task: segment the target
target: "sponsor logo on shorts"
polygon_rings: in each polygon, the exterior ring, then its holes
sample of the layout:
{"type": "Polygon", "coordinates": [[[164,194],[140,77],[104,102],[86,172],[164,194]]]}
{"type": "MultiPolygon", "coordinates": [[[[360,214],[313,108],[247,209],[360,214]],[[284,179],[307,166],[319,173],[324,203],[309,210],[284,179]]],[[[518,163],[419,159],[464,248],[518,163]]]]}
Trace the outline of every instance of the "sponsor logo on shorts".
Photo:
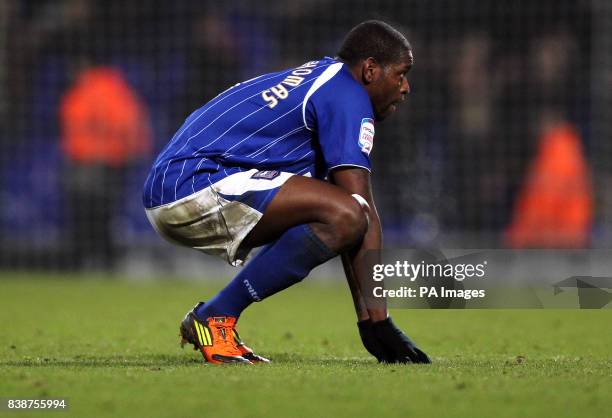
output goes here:
{"type": "Polygon", "coordinates": [[[361,151],[368,155],[369,155],[372,150],[373,146],[375,130],[374,127],[374,120],[370,118],[363,118],[361,121],[361,126],[360,130],[358,143],[361,151]]]}
{"type": "Polygon", "coordinates": [[[265,171],[259,171],[255,173],[250,177],[253,179],[262,179],[271,180],[279,176],[280,175],[280,171],[272,170],[267,170],[265,171]]]}

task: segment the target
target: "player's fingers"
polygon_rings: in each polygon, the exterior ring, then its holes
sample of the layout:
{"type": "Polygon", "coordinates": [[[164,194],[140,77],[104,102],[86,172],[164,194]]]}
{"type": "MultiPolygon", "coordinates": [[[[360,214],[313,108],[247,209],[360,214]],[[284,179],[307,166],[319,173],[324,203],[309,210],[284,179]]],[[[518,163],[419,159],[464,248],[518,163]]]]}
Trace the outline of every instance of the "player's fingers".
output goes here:
{"type": "Polygon", "coordinates": [[[387,357],[390,363],[420,363],[420,355],[414,350],[414,346],[394,332],[386,335],[379,336],[380,342],[386,349],[389,354],[387,357]]]}
{"type": "Polygon", "coordinates": [[[427,364],[431,364],[431,360],[428,355],[418,348],[415,347],[414,349],[418,356],[419,362],[420,363],[427,364]]]}
{"type": "Polygon", "coordinates": [[[412,347],[404,345],[402,348],[401,346],[399,351],[400,355],[400,358],[405,358],[409,359],[409,362],[414,363],[420,363],[419,356],[416,351],[412,347]]]}
{"type": "Polygon", "coordinates": [[[367,351],[377,359],[379,363],[393,363],[395,360],[395,354],[386,349],[386,348],[373,332],[372,324],[369,320],[359,321],[357,324],[362,342],[367,351]]]}
{"type": "Polygon", "coordinates": [[[389,316],[386,320],[375,323],[373,327],[378,340],[386,347],[394,353],[395,362],[404,363],[412,362],[413,363],[431,363],[431,361],[425,353],[418,349],[412,340],[398,328],[395,325],[389,316]]]}

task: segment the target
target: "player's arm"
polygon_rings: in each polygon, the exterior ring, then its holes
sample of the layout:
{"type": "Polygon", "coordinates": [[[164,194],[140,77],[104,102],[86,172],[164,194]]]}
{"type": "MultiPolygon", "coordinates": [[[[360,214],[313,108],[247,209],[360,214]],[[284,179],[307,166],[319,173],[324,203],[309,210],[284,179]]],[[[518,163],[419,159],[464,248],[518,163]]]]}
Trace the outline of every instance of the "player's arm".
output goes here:
{"type": "Polygon", "coordinates": [[[372,193],[370,174],[367,170],[359,168],[345,168],[333,170],[330,179],[333,183],[353,194],[357,194],[366,200],[368,205],[367,214],[369,220],[368,229],[360,245],[342,255],[343,266],[352,296],[358,319],[358,325],[361,339],[366,349],[381,362],[396,362],[431,363],[429,357],[409,338],[396,326],[388,315],[386,300],[377,300],[376,306],[368,306],[363,296],[365,291],[370,288],[367,281],[371,280],[372,264],[380,262],[371,256],[365,258],[368,251],[382,249],[382,230],[372,193]]]}
{"type": "Polygon", "coordinates": [[[358,322],[369,321],[369,315],[367,311],[366,305],[354,273],[351,260],[352,260],[351,256],[347,253],[340,254],[343,267],[349,288],[350,289],[358,322]]]}
{"type": "Polygon", "coordinates": [[[359,321],[369,319],[373,321],[384,320],[387,316],[386,302],[382,301],[379,307],[366,306],[362,293],[368,289],[367,281],[371,279],[371,268],[364,262],[367,251],[382,249],[382,230],[372,193],[370,174],[367,170],[355,167],[343,167],[332,170],[331,181],[338,186],[346,190],[350,193],[359,195],[366,201],[369,207],[365,210],[368,218],[368,229],[360,245],[342,255],[343,265],[359,321]]]}
{"type": "MultiPolygon", "coordinates": [[[[365,169],[355,168],[345,168],[332,171],[330,178],[332,182],[353,194],[357,194],[365,199],[368,205],[366,212],[368,219],[368,229],[364,239],[359,246],[340,255],[348,284],[352,297],[358,321],[357,325],[362,342],[367,351],[381,362],[394,363],[396,359],[392,351],[386,348],[376,335],[373,326],[363,293],[368,286],[363,287],[363,280],[368,280],[369,271],[365,271],[363,263],[359,261],[367,249],[378,250],[382,249],[382,231],[379,218],[374,203],[369,172],[365,169]]],[[[383,312],[373,312],[374,315],[378,314],[386,317],[386,301],[382,300],[383,312]]]]}

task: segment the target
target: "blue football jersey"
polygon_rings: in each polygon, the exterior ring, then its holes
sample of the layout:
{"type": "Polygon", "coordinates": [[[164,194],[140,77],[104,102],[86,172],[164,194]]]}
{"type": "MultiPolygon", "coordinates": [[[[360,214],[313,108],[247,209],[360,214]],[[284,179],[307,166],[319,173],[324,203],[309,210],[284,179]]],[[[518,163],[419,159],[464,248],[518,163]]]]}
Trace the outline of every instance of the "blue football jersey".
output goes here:
{"type": "Polygon", "coordinates": [[[263,75],[232,86],[191,114],[158,156],[146,181],[143,192],[143,204],[148,208],[167,204],[192,194],[232,174],[253,169],[282,171],[324,179],[332,168],[343,166],[355,166],[371,170],[369,155],[373,145],[374,133],[374,119],[372,106],[366,90],[355,80],[344,64],[329,57],[309,62],[295,68],[263,75]]]}

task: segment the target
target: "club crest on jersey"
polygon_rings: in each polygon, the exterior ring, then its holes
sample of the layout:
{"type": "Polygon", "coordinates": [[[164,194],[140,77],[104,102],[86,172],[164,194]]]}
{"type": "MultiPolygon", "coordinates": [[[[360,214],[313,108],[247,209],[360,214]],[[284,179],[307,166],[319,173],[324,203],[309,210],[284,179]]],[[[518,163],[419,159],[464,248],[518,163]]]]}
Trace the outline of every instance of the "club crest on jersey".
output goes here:
{"type": "Polygon", "coordinates": [[[360,147],[361,151],[368,155],[369,155],[372,150],[373,146],[375,130],[374,127],[374,120],[370,118],[363,118],[361,121],[360,133],[359,134],[358,144],[360,147]]]}
{"type": "Polygon", "coordinates": [[[255,173],[250,177],[253,179],[262,179],[271,180],[279,176],[280,175],[280,171],[272,170],[266,170],[264,171],[259,171],[255,173]]]}

